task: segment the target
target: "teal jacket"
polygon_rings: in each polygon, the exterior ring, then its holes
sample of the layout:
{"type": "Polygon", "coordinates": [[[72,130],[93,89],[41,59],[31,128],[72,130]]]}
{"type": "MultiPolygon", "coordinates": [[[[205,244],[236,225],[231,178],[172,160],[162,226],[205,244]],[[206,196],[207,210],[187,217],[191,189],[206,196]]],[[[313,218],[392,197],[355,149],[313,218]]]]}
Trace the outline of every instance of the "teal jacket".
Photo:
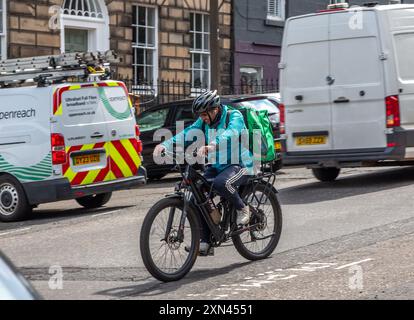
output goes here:
{"type": "Polygon", "coordinates": [[[181,144],[186,148],[195,141],[194,136],[197,132],[205,136],[205,141],[207,145],[216,144],[216,154],[209,154],[208,161],[219,173],[228,167],[235,164],[250,169],[253,167],[253,160],[251,152],[240,143],[240,137],[243,132],[244,139],[248,139],[247,129],[244,120],[243,115],[238,110],[229,110],[227,106],[222,106],[222,113],[220,121],[215,131],[206,124],[203,127],[203,122],[201,118],[181,132],[172,138],[162,143],[167,149],[171,150],[174,144],[181,144]],[[226,119],[228,110],[230,113],[229,118],[229,123],[226,129],[226,119]]]}

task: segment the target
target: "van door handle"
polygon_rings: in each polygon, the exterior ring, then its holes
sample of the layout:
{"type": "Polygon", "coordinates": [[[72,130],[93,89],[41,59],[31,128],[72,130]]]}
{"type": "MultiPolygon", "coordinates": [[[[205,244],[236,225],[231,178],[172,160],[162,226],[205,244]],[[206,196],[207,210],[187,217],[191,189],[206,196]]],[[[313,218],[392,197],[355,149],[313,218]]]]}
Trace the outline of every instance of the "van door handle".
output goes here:
{"type": "Polygon", "coordinates": [[[92,139],[97,139],[105,137],[103,136],[105,135],[100,133],[96,133],[91,136],[92,139]]]}
{"type": "Polygon", "coordinates": [[[349,103],[350,101],[350,100],[344,97],[341,97],[337,98],[335,101],[334,99],[334,103],[349,103]]]}

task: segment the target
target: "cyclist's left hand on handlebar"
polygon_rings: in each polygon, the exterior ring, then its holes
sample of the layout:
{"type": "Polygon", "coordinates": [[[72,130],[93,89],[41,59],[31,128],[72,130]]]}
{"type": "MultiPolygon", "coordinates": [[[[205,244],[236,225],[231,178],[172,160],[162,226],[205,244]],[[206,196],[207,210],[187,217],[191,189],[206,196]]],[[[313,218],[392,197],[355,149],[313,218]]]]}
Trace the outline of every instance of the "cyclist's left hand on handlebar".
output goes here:
{"type": "Polygon", "coordinates": [[[209,145],[208,146],[204,146],[200,148],[198,152],[198,156],[202,156],[200,157],[206,156],[210,153],[214,152],[215,148],[213,146],[209,145]]]}

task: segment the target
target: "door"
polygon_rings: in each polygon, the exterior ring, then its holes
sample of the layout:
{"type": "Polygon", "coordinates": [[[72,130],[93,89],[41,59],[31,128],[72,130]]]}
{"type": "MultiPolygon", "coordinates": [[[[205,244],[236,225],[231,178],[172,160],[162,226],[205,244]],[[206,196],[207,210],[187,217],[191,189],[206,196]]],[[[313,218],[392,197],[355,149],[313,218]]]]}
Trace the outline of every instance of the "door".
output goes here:
{"type": "Polygon", "coordinates": [[[106,143],[110,139],[107,127],[102,103],[100,103],[96,88],[92,87],[83,87],[79,85],[72,85],[59,88],[56,95],[58,98],[54,112],[56,120],[53,125],[52,132],[60,133],[64,136],[67,158],[67,162],[62,166],[63,176],[67,178],[72,186],[76,186],[109,181],[113,179],[111,172],[109,153],[106,143]]]}
{"type": "Polygon", "coordinates": [[[337,13],[330,21],[330,59],[331,63],[330,74],[333,82],[331,87],[332,105],[332,130],[333,148],[342,152],[352,152],[365,151],[369,149],[386,148],[385,92],[383,63],[380,58],[381,54],[376,15],[373,11],[365,11],[362,16],[363,26],[354,30],[350,30],[349,23],[355,13],[351,12],[337,13]]]}
{"type": "Polygon", "coordinates": [[[329,73],[329,35],[328,28],[330,15],[318,15],[290,20],[286,29],[285,40],[282,58],[281,81],[281,93],[285,107],[287,146],[287,152],[323,152],[332,150],[331,117],[331,101],[329,83],[327,79],[329,73]]]}
{"type": "Polygon", "coordinates": [[[106,143],[106,148],[109,155],[112,175],[111,179],[121,179],[135,176],[141,163],[141,158],[138,153],[138,149],[136,133],[136,122],[134,113],[127,89],[123,83],[119,82],[106,82],[107,86],[101,86],[97,88],[99,102],[102,104],[105,121],[107,127],[109,140],[106,143]]]}
{"type": "Polygon", "coordinates": [[[135,129],[135,120],[125,88],[114,82],[109,83],[77,85],[61,88],[58,92],[60,106],[55,113],[57,121],[53,132],[63,133],[68,161],[63,167],[63,174],[73,186],[112,181],[118,179],[131,177],[137,173],[141,161],[137,149],[137,143],[135,129]]]}

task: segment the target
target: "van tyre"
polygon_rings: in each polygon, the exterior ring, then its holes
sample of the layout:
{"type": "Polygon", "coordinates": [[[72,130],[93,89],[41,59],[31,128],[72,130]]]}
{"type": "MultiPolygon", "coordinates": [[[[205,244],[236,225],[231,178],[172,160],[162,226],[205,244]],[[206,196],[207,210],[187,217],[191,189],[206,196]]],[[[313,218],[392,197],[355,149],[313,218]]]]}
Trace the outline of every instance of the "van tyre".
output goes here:
{"type": "Polygon", "coordinates": [[[20,183],[17,180],[10,176],[0,176],[0,221],[5,222],[12,222],[24,220],[30,216],[32,212],[32,208],[29,204],[24,190],[20,183]]]}
{"type": "Polygon", "coordinates": [[[335,180],[338,176],[340,172],[340,168],[331,167],[329,168],[313,168],[312,171],[316,179],[323,182],[331,182],[335,180]]]}
{"type": "Polygon", "coordinates": [[[105,205],[110,199],[112,195],[112,191],[108,193],[98,194],[87,196],[81,198],[77,198],[76,200],[79,204],[85,208],[90,209],[101,207],[105,205]]]}

